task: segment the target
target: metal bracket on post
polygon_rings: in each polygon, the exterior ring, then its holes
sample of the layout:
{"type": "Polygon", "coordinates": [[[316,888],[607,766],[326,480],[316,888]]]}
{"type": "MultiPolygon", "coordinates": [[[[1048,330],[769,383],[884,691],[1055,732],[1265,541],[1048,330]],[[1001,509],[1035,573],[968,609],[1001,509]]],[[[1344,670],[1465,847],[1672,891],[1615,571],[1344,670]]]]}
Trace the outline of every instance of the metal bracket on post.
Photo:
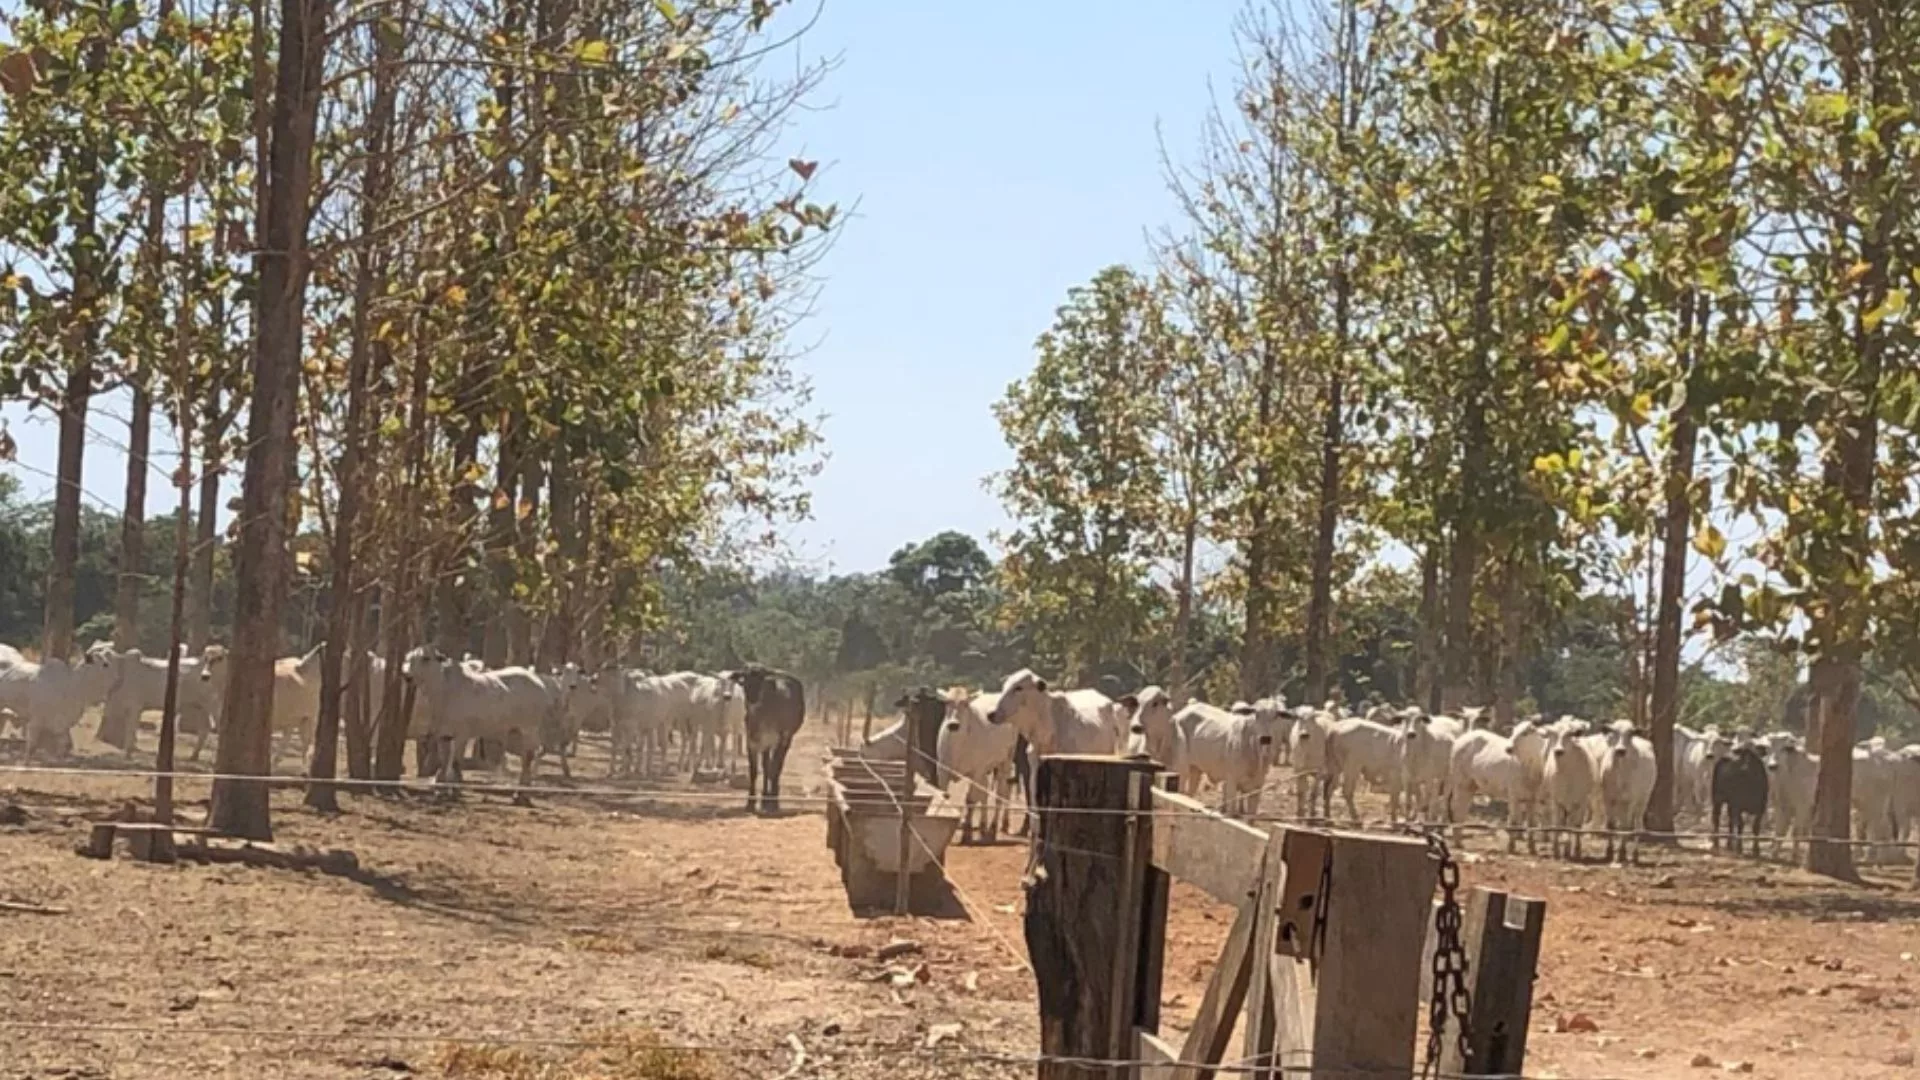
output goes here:
{"type": "Polygon", "coordinates": [[[1318,962],[1315,928],[1324,925],[1326,915],[1328,874],[1332,856],[1331,840],[1326,834],[1289,829],[1284,832],[1281,843],[1281,859],[1286,869],[1276,903],[1275,951],[1282,955],[1318,962]]]}

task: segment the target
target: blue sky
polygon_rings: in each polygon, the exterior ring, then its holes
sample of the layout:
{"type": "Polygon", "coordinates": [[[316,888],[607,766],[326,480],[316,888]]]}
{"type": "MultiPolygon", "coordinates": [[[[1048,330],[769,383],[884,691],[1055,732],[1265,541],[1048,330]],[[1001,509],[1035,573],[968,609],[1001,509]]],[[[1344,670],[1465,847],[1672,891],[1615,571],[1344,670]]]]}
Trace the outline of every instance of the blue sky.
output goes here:
{"type": "Polygon", "coordinates": [[[1170,222],[1176,211],[1162,183],[1155,124],[1177,154],[1192,147],[1208,107],[1208,77],[1224,80],[1232,63],[1232,0],[1144,3],[1137,0],[992,0],[967,4],[907,0],[827,0],[805,52],[842,57],[823,94],[832,108],[804,117],[794,134],[805,156],[823,161],[822,192],[859,208],[824,265],[825,289],[811,330],[820,342],[800,363],[814,381],[830,459],[815,488],[815,518],[792,531],[804,563],[841,572],[878,567],[899,545],[951,527],[983,536],[1005,519],[981,480],[1008,460],[990,405],[1030,366],[1034,341],[1069,288],[1111,263],[1145,258],[1145,229],[1170,222]]]}
{"type": "MultiPolygon", "coordinates": [[[[951,527],[983,536],[1004,521],[981,480],[1007,460],[990,406],[1030,365],[1032,344],[1069,288],[1108,264],[1145,258],[1145,230],[1170,222],[1176,212],[1162,182],[1155,125],[1178,155],[1191,149],[1208,105],[1208,78],[1224,81],[1232,64],[1231,26],[1238,0],[1191,0],[1178,4],[1115,0],[991,0],[964,4],[912,0],[828,0],[799,48],[803,57],[840,57],[813,109],[800,116],[787,141],[793,155],[820,160],[822,195],[857,210],[820,269],[824,283],[815,318],[802,329],[800,369],[812,379],[830,459],[815,485],[814,519],[789,530],[799,563],[818,572],[876,569],[897,546],[951,527]]],[[[112,394],[97,401],[83,484],[95,504],[116,510],[124,487],[125,397],[112,394]]],[[[57,436],[50,416],[11,403],[0,409],[20,447],[18,474],[30,498],[50,494],[57,436]]],[[[150,484],[150,507],[159,512],[173,499],[162,459],[150,484]]]]}

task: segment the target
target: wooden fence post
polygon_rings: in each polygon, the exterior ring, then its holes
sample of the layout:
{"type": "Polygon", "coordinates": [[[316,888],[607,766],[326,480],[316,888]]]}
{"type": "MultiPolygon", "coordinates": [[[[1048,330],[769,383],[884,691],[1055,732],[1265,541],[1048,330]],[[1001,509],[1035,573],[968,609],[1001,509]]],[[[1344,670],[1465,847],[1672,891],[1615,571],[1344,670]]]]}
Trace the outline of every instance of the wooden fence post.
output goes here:
{"type": "Polygon", "coordinates": [[[1473,888],[1464,907],[1461,941],[1467,959],[1467,983],[1471,999],[1467,1053],[1462,1055],[1456,1030],[1446,1031],[1439,1070],[1448,1074],[1472,1076],[1518,1075],[1522,1074],[1530,1019],[1533,984],[1542,937],[1546,905],[1544,900],[1512,896],[1482,887],[1473,888]]]}
{"type": "MultiPolygon", "coordinates": [[[[1147,807],[1154,766],[1148,762],[1089,756],[1043,757],[1033,783],[1038,814],[1026,886],[1025,936],[1038,987],[1042,1057],[1125,1061],[1132,1057],[1134,1028],[1141,1009],[1142,947],[1159,948],[1142,930],[1148,891],[1147,869],[1152,850],[1152,816],[1137,812],[1147,807]]],[[[1121,1080],[1130,1073],[1125,1067],[1042,1060],[1037,1069],[1038,1080],[1121,1080]]]]}
{"type": "Polygon", "coordinates": [[[1267,990],[1274,1015],[1274,1066],[1319,1080],[1369,1073],[1413,1076],[1413,1046],[1418,1014],[1419,967],[1437,871],[1424,842],[1412,839],[1285,828],[1279,838],[1284,876],[1275,891],[1279,901],[1273,939],[1278,951],[1259,959],[1271,964],[1267,990]]]}

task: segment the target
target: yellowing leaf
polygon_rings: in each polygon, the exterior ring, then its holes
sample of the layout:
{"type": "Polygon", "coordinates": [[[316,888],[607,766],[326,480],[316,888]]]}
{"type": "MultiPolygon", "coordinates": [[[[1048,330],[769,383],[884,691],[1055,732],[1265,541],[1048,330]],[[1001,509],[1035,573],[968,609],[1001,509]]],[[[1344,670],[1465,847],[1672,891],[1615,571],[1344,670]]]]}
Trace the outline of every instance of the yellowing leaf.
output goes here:
{"type": "Polygon", "coordinates": [[[591,40],[582,43],[578,46],[576,53],[579,59],[586,63],[593,64],[603,64],[607,62],[610,55],[610,46],[605,40],[591,40]]]}
{"type": "Polygon", "coordinates": [[[445,296],[448,303],[455,306],[463,305],[467,298],[467,290],[459,284],[451,284],[446,288],[445,296]]]}
{"type": "Polygon", "coordinates": [[[1629,407],[1629,419],[1636,424],[1644,424],[1648,422],[1653,406],[1651,393],[1643,392],[1634,397],[1629,407]]]}
{"type": "Polygon", "coordinates": [[[1693,539],[1693,547],[1708,558],[1717,561],[1724,555],[1726,548],[1726,538],[1712,523],[1704,523],[1693,539]]]}
{"type": "Polygon", "coordinates": [[[1846,94],[1837,92],[1811,94],[1808,99],[1808,107],[1815,119],[1825,121],[1838,121],[1846,116],[1849,105],[1849,100],[1846,94]]]}
{"type": "Polygon", "coordinates": [[[1564,471],[1566,464],[1565,460],[1559,453],[1537,456],[1533,462],[1533,470],[1538,473],[1552,475],[1564,471]]]}
{"type": "Polygon", "coordinates": [[[1862,318],[1863,323],[1868,330],[1875,330],[1888,316],[1898,316],[1907,309],[1907,292],[1902,289],[1892,289],[1880,305],[1863,313],[1862,318]]]}

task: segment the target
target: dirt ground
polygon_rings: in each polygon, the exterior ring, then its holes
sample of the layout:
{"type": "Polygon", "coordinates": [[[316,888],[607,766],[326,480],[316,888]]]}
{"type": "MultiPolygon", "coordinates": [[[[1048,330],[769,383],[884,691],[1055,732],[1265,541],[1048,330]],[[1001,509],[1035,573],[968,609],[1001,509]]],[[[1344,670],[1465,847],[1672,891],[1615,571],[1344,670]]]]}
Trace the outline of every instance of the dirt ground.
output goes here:
{"type": "MultiPolygon", "coordinates": [[[[723,784],[671,799],[598,795],[543,798],[530,810],[487,795],[459,800],[349,798],[346,814],[328,819],[301,810],[293,790],[274,796],[278,841],[353,849],[362,867],[356,875],[79,859],[72,851],[86,825],[149,785],[133,778],[0,774],[0,798],[26,814],[0,827],[0,899],[59,908],[62,914],[0,914],[0,1080],[170,1080],[177,1077],[713,1078],[1011,1077],[1031,1075],[1032,1066],[981,1056],[1030,1054],[1037,1044],[1033,982],[1024,965],[1020,908],[1024,845],[950,848],[949,874],[973,919],[859,919],[848,909],[816,804],[825,733],[813,726],[789,763],[790,816],[749,818],[723,784]],[[918,950],[882,961],[875,954],[898,938],[918,950]]],[[[1538,1077],[1696,1077],[1722,1071],[1764,1077],[1911,1078],[1920,1021],[1920,895],[1893,888],[1846,888],[1778,866],[1650,847],[1642,867],[1568,866],[1506,853],[1482,840],[1466,856],[1463,879],[1549,900],[1527,1072],[1538,1077]]],[[[1168,931],[1164,1026],[1178,1031],[1197,1006],[1231,913],[1176,885],[1168,931]]],[[[179,798],[188,812],[204,807],[205,785],[182,780],[179,798]]],[[[604,787],[604,757],[588,754],[582,782],[604,787]]],[[[82,734],[81,755],[104,753],[82,734]]]]}

